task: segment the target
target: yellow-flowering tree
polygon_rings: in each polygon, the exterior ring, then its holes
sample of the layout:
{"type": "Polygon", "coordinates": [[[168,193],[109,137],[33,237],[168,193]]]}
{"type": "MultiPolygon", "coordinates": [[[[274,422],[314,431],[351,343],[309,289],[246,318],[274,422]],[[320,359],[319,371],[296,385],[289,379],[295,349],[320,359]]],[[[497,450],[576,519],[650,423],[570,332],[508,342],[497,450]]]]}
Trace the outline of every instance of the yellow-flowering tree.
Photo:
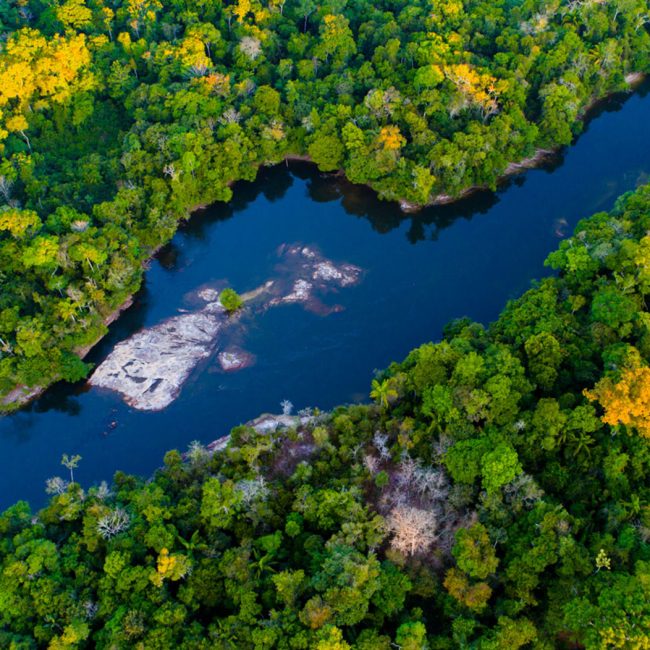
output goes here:
{"type": "Polygon", "coordinates": [[[443,67],[447,78],[454,84],[464,103],[477,107],[484,119],[499,111],[498,97],[507,87],[507,82],[498,80],[493,76],[487,73],[483,73],[468,64],[462,63],[443,67]]]}
{"type": "Polygon", "coordinates": [[[178,553],[170,554],[167,548],[163,548],[160,552],[157,561],[157,565],[156,572],[150,576],[151,581],[158,586],[162,586],[164,580],[168,579],[172,581],[176,581],[181,579],[189,573],[191,566],[191,561],[185,555],[178,553]]]}
{"type": "Polygon", "coordinates": [[[399,127],[394,125],[390,125],[382,128],[379,134],[379,141],[385,151],[398,151],[403,147],[406,142],[400,131],[399,127]]]}
{"type": "Polygon", "coordinates": [[[33,29],[22,29],[11,36],[0,56],[0,135],[6,136],[7,132],[18,132],[32,148],[25,132],[29,127],[30,115],[36,110],[48,109],[51,105],[64,103],[72,97],[74,93],[92,88],[95,80],[89,69],[91,58],[84,33],[67,38],[58,35],[47,39],[38,31],[33,29]]]}

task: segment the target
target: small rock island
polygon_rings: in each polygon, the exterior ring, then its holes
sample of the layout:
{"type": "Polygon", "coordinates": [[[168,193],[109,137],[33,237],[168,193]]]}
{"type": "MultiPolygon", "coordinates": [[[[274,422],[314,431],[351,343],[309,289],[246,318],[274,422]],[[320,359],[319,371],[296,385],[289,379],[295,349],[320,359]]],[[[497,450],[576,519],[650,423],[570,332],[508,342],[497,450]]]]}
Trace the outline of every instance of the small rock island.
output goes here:
{"type": "Polygon", "coordinates": [[[92,385],[121,393],[126,403],[139,410],[159,411],[165,408],[175,400],[192,372],[201,361],[215,355],[223,372],[234,372],[253,365],[256,357],[241,348],[224,344],[225,334],[237,328],[243,329],[242,314],[255,315],[280,305],[301,304],[307,309],[322,316],[341,310],[340,306],[330,306],[322,302],[322,296],[330,291],[355,285],[361,280],[362,270],[351,264],[337,264],[326,258],[315,248],[298,244],[283,244],[277,251],[279,259],[274,276],[260,286],[242,295],[244,309],[229,315],[219,300],[219,290],[204,286],[195,296],[205,304],[198,310],[176,315],[152,327],[141,330],[128,339],[119,343],[95,371],[88,382],[92,385]]]}

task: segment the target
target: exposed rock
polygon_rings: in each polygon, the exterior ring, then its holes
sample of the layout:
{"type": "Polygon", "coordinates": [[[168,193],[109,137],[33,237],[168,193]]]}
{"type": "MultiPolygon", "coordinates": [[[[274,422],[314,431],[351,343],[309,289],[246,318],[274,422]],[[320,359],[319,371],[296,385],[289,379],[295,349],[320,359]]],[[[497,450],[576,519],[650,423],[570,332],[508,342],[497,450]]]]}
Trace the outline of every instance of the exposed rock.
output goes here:
{"type": "Polygon", "coordinates": [[[198,292],[198,297],[207,302],[213,302],[218,300],[219,293],[216,289],[207,287],[203,289],[198,292]]]}
{"type": "Polygon", "coordinates": [[[405,213],[415,213],[420,211],[423,206],[406,200],[400,200],[398,203],[401,210],[405,213]]]}
{"type": "MultiPolygon", "coordinates": [[[[222,346],[225,333],[240,324],[241,311],[236,315],[228,315],[218,299],[219,293],[214,287],[204,287],[196,295],[206,303],[200,310],[181,313],[153,327],[142,330],[129,339],[118,344],[90,378],[90,384],[119,392],[130,406],[143,410],[161,410],[170,404],[178,395],[187,378],[200,361],[210,356],[222,346]]],[[[326,315],[339,308],[323,306],[316,294],[327,292],[333,288],[351,286],[359,281],[362,271],[358,267],[348,264],[336,265],[312,248],[300,245],[283,245],[278,251],[281,260],[278,269],[278,276],[242,296],[249,315],[286,303],[298,303],[313,311],[326,315]]],[[[223,371],[232,372],[252,365],[255,361],[254,355],[236,347],[224,347],[216,356],[223,371]]]]}
{"type": "MultiPolygon", "coordinates": [[[[300,426],[304,426],[314,421],[314,416],[308,415],[299,416],[285,415],[278,415],[266,413],[254,419],[245,423],[245,426],[253,427],[258,433],[265,434],[273,433],[279,430],[296,428],[300,426]]],[[[215,453],[226,448],[230,440],[230,435],[228,434],[206,445],[206,449],[211,453],[215,453]]]]}
{"type": "Polygon", "coordinates": [[[280,429],[286,429],[295,428],[301,425],[307,424],[313,420],[313,416],[274,415],[274,414],[265,413],[254,419],[246,423],[246,426],[250,426],[259,433],[269,433],[274,432],[280,429]]]}
{"type": "Polygon", "coordinates": [[[357,283],[359,279],[360,269],[354,266],[346,264],[337,267],[327,260],[316,265],[314,272],[312,276],[314,280],[322,280],[326,282],[335,282],[344,287],[352,285],[357,283]]]}
{"type": "Polygon", "coordinates": [[[333,287],[347,287],[356,284],[360,281],[362,271],[359,267],[349,264],[335,264],[330,260],[324,258],[313,248],[306,246],[285,246],[280,248],[279,253],[288,264],[295,266],[295,273],[298,277],[298,281],[304,280],[299,286],[294,285],[293,293],[303,295],[308,283],[312,285],[309,290],[313,288],[320,291],[326,291],[333,287]]]}
{"type": "Polygon", "coordinates": [[[217,359],[221,367],[224,372],[231,372],[240,370],[254,365],[256,359],[254,355],[239,348],[230,348],[221,352],[217,355],[217,359]]]}
{"type": "Polygon", "coordinates": [[[226,321],[226,316],[201,312],[178,315],[151,328],[140,331],[126,341],[119,343],[91,377],[90,381],[92,385],[110,389],[121,393],[128,404],[142,410],[161,410],[170,404],[177,396],[182,386],[197,363],[210,355],[214,340],[226,321]]]}
{"type": "Polygon", "coordinates": [[[643,72],[632,72],[625,75],[625,81],[629,86],[634,87],[644,81],[647,75],[643,72]]]}
{"type": "Polygon", "coordinates": [[[34,386],[30,387],[23,385],[19,385],[2,398],[1,403],[3,407],[17,407],[28,402],[38,396],[44,391],[44,387],[34,386]]]}
{"type": "Polygon", "coordinates": [[[540,166],[543,163],[556,154],[556,151],[548,149],[539,148],[534,153],[534,154],[518,162],[511,162],[504,171],[504,175],[509,176],[515,175],[540,166]]]}
{"type": "Polygon", "coordinates": [[[252,301],[266,293],[270,293],[275,283],[272,279],[260,286],[254,289],[245,293],[240,296],[243,302],[248,302],[252,301]]]}
{"type": "Polygon", "coordinates": [[[229,434],[225,436],[206,445],[206,448],[209,452],[214,453],[221,451],[226,448],[230,440],[230,436],[229,434]]]}
{"type": "Polygon", "coordinates": [[[269,304],[272,306],[283,303],[306,302],[311,298],[313,286],[311,283],[303,279],[299,279],[294,282],[291,293],[284,296],[272,299],[269,304]]]}

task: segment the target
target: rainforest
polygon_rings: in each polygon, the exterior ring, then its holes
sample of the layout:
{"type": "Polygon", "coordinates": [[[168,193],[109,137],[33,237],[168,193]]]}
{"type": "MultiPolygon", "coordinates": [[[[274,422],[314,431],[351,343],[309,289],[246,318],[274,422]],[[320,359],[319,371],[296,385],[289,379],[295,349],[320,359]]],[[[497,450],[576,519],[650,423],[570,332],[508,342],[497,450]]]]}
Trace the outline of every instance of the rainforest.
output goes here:
{"type": "Polygon", "coordinates": [[[646,0],[323,0],[9,0],[0,6],[0,410],[3,512],[0,516],[0,646],[10,648],[218,648],[350,650],[650,648],[650,204],[647,74],[650,70],[650,7],[646,0]],[[62,455],[60,471],[44,477],[41,456],[62,455]],[[261,415],[283,396],[282,415],[261,415]],[[78,424],[56,423],[61,412],[78,424]]]}

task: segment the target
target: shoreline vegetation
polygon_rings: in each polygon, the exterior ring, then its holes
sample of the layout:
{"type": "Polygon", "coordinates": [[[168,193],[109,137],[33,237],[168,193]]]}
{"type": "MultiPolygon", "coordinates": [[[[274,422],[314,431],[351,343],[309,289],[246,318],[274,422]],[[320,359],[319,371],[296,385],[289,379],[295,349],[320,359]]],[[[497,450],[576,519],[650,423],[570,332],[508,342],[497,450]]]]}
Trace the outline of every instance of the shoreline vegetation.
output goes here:
{"type": "MultiPolygon", "coordinates": [[[[512,178],[527,171],[541,167],[568,146],[573,146],[573,142],[571,145],[563,145],[552,148],[539,148],[531,155],[517,162],[510,162],[496,181],[498,185],[503,183],[512,178]]],[[[397,201],[404,213],[414,213],[426,207],[451,204],[466,198],[477,192],[489,190],[489,185],[476,185],[464,189],[457,195],[440,194],[436,196],[429,202],[423,205],[418,205],[401,200],[397,201]]],[[[625,75],[625,82],[628,86],[627,90],[614,91],[600,97],[594,98],[582,109],[581,119],[583,122],[589,120],[589,114],[600,105],[618,94],[631,93],[647,79],[648,74],[644,72],[632,72],[625,75]]]]}
{"type": "MultiPolygon", "coordinates": [[[[47,505],[35,514],[24,500],[0,513],[0,646],[15,650],[109,648],[208,650],[457,650],[621,650],[647,648],[650,628],[650,190],[650,183],[618,197],[612,209],[581,220],[544,263],[554,271],[505,307],[489,326],[463,319],[448,324],[439,343],[425,343],[374,377],[367,404],[340,406],[327,413],[304,409],[293,420],[287,399],[281,417],[267,416],[231,430],[228,440],[166,452],[164,466],[150,478],[116,472],[112,482],[86,487],[77,482],[80,454],[63,454],[61,474],[46,480],[47,505]]],[[[231,201],[234,181],[254,181],[261,165],[283,162],[291,150],[309,157],[322,173],[343,170],[349,183],[369,185],[382,200],[402,200],[405,209],[489,188],[575,140],[595,99],[626,90],[650,69],[650,0],[354,0],[196,0],[23,0],[0,5],[0,403],[19,388],[81,381],[91,368],[81,360],[141,286],[148,261],[198,206],[231,201]]],[[[309,300],[303,276],[268,301],[309,300]]],[[[218,360],[230,371],[251,361],[235,346],[218,360]]],[[[221,308],[214,287],[198,311],[221,308]]],[[[205,439],[215,438],[212,418],[205,418],[205,439]]],[[[333,279],[329,266],[310,275],[333,279]]]]}
{"type": "MultiPolygon", "coordinates": [[[[54,379],[45,386],[17,386],[0,399],[0,418],[5,413],[18,409],[41,396],[49,387],[61,380],[54,379]]],[[[539,149],[532,155],[518,162],[510,162],[502,175],[498,179],[496,183],[500,184],[515,176],[543,165],[572,143],[551,149],[539,149]]],[[[442,194],[438,195],[425,205],[416,205],[403,200],[395,201],[405,214],[415,213],[425,208],[459,202],[477,192],[489,190],[487,185],[464,188],[457,196],[442,194]]],[[[641,71],[625,74],[625,82],[628,86],[628,90],[617,90],[600,97],[592,99],[583,109],[581,120],[588,120],[590,112],[612,97],[625,92],[631,93],[647,79],[648,74],[641,71]]],[[[104,318],[103,323],[106,327],[118,319],[121,314],[133,304],[134,293],[125,299],[118,307],[104,318]]],[[[277,165],[292,161],[316,164],[310,156],[305,154],[287,154],[281,162],[269,164],[277,165]]],[[[74,351],[81,360],[103,339],[107,332],[103,332],[92,342],[74,351]]],[[[155,256],[168,242],[163,242],[154,249],[148,257],[143,260],[142,267],[145,271],[155,256]]],[[[189,210],[186,219],[201,217],[195,213],[208,208],[211,204],[198,204],[189,210]]],[[[345,176],[345,172],[341,169],[337,173],[345,176]]],[[[371,185],[363,184],[375,191],[371,185]]],[[[235,185],[233,180],[228,187],[235,185]]]]}
{"type": "Polygon", "coordinates": [[[558,271],[506,305],[497,320],[486,327],[466,319],[448,324],[441,342],[424,344],[376,376],[371,387],[372,404],[341,406],[327,413],[305,410],[292,417],[288,402],[281,417],[267,414],[232,430],[228,439],[167,452],[163,467],[148,479],[118,472],[113,483],[83,488],[71,473],[80,459],[63,457],[70,476],[48,479],[49,503],[35,514],[21,501],[0,515],[0,595],[0,645],[19,648],[138,648],[348,650],[432,649],[612,650],[644,647],[650,634],[650,421],[649,316],[646,299],[650,292],[650,184],[619,197],[613,209],[581,220],[570,237],[548,256],[547,264],[558,271]]]}

